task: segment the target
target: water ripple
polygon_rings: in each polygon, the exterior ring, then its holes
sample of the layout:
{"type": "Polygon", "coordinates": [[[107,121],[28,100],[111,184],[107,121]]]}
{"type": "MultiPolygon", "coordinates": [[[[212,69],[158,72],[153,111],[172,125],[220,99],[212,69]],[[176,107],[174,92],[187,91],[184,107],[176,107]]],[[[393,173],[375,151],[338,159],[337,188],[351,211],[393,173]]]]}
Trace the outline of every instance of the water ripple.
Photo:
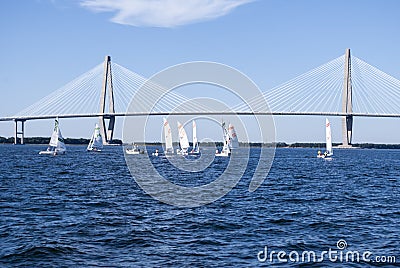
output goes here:
{"type": "MultiPolygon", "coordinates": [[[[129,173],[120,147],[108,147],[100,154],[87,154],[84,146],[71,146],[67,155],[60,157],[42,157],[37,154],[42,147],[34,146],[12,146],[2,145],[0,149],[0,266],[5,267],[239,267],[251,267],[268,265],[257,260],[257,253],[267,246],[271,250],[297,251],[337,249],[336,244],[339,239],[346,239],[349,250],[371,251],[376,255],[396,255],[399,259],[400,237],[399,207],[400,201],[400,150],[337,150],[333,162],[315,158],[315,149],[278,149],[271,171],[259,189],[251,194],[247,191],[259,149],[252,147],[252,155],[247,171],[234,189],[221,199],[207,206],[182,209],[163,204],[153,199],[140,189],[129,173]]],[[[172,179],[175,183],[186,186],[196,186],[210,182],[223,172],[227,162],[217,160],[203,172],[187,174],[167,165],[163,159],[153,158],[153,162],[163,175],[180,174],[172,179]]],[[[321,263],[286,263],[278,266],[289,267],[341,267],[344,263],[334,263],[326,260],[321,263]]],[[[366,263],[346,263],[350,267],[364,267],[366,263]]]]}

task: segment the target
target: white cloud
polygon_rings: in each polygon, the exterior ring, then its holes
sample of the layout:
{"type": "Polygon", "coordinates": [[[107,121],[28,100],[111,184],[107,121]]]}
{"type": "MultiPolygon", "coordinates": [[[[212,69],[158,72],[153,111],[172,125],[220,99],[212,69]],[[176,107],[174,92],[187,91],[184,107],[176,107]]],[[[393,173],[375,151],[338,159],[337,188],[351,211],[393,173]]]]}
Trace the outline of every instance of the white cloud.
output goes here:
{"type": "Polygon", "coordinates": [[[168,27],[172,27],[182,25],[213,19],[226,15],[238,6],[254,1],[255,0],[81,0],[80,4],[84,7],[96,12],[116,12],[111,21],[116,23],[135,26],[168,27]]]}

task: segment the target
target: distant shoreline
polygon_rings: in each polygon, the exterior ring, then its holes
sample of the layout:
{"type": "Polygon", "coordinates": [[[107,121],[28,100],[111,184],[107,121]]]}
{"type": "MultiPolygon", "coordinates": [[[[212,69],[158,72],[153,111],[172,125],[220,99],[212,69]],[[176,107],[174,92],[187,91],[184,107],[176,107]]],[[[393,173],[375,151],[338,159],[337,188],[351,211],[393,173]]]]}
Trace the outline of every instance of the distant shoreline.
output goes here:
{"type": "MultiPolygon", "coordinates": [[[[313,143],[309,142],[303,143],[298,142],[289,144],[284,142],[278,142],[274,143],[264,144],[265,147],[287,148],[325,148],[325,143],[313,143]]],[[[400,149],[400,144],[388,144],[366,143],[356,143],[352,146],[362,149],[400,149]]],[[[35,145],[41,145],[49,143],[50,138],[46,137],[24,137],[24,144],[35,145]]],[[[83,138],[65,138],[64,140],[66,145],[86,145],[89,143],[89,139],[83,138]]],[[[208,142],[204,143],[200,143],[202,147],[224,146],[222,142],[208,142]]],[[[14,144],[14,138],[12,137],[5,138],[0,136],[0,144],[14,144]]],[[[263,145],[261,143],[244,143],[240,142],[240,146],[245,147],[260,147],[263,145]]],[[[162,143],[158,142],[149,142],[145,144],[139,142],[138,145],[141,146],[147,145],[152,146],[162,146],[162,143]]],[[[112,145],[130,145],[125,143],[118,139],[114,139],[112,145]]],[[[334,148],[341,144],[337,143],[333,143],[334,148]]],[[[174,146],[179,145],[175,141],[174,146]]]]}
{"type": "MultiPolygon", "coordinates": [[[[24,137],[24,142],[25,144],[34,145],[39,145],[48,144],[51,138],[47,137],[24,137]]],[[[82,138],[64,138],[64,143],[68,145],[82,145],[86,144],[87,145],[89,143],[90,139],[82,138]]],[[[0,144],[14,144],[14,137],[10,137],[6,138],[0,136],[0,144]]],[[[112,144],[115,145],[122,145],[122,141],[118,139],[114,139],[112,144]]],[[[18,137],[18,145],[20,140],[18,137]]]]}

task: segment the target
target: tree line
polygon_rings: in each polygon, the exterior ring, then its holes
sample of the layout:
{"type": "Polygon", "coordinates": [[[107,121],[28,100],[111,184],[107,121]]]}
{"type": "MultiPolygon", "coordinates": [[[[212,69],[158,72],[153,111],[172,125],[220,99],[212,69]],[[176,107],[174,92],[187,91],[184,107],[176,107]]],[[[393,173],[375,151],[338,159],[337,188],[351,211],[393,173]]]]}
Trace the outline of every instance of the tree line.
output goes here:
{"type": "MultiPolygon", "coordinates": [[[[47,144],[51,141],[49,137],[24,137],[24,143],[27,144],[47,144]]],[[[64,141],[65,144],[77,145],[81,145],[88,144],[90,140],[91,139],[81,138],[65,138],[64,141]]],[[[14,137],[8,137],[8,138],[0,136],[0,144],[13,144],[14,142],[14,137]]],[[[117,144],[121,145],[122,141],[118,139],[114,139],[111,144],[117,144]]],[[[16,143],[20,143],[20,138],[18,138],[16,143]]]]}
{"type": "MultiPolygon", "coordinates": [[[[285,148],[325,148],[325,143],[294,143],[290,144],[283,142],[270,143],[266,144],[258,143],[244,143],[240,142],[240,147],[259,147],[264,146],[268,147],[285,148]]],[[[358,147],[364,149],[400,149],[400,144],[386,144],[364,143],[353,144],[354,147],[358,147]]],[[[48,137],[24,137],[24,144],[49,144],[50,138],[48,137]]],[[[84,138],[65,138],[64,140],[65,144],[78,145],[84,145],[89,143],[90,139],[84,138]]],[[[14,137],[0,137],[0,144],[14,144],[14,137]]],[[[203,146],[223,146],[222,142],[207,142],[200,144],[203,146]]],[[[121,145],[124,143],[118,139],[114,139],[110,144],[116,144],[121,145]]],[[[159,146],[163,144],[157,142],[151,142],[146,145],[155,145],[159,146]]],[[[334,143],[333,146],[337,146],[341,143],[334,143]]],[[[178,146],[178,143],[174,143],[175,146],[178,146]]],[[[20,142],[20,138],[18,138],[18,143],[20,142]]]]}

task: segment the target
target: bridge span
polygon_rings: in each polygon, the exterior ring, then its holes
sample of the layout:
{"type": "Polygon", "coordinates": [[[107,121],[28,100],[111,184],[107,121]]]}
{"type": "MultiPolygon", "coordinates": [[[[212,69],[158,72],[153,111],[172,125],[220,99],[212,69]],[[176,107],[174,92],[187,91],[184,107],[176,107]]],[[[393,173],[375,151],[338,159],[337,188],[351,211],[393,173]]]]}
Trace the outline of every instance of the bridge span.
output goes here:
{"type": "MultiPolygon", "coordinates": [[[[208,107],[197,106],[191,111],[187,110],[183,111],[176,110],[176,104],[191,101],[186,97],[174,92],[150,112],[140,111],[130,112],[128,108],[131,100],[139,88],[144,84],[147,79],[117,64],[111,62],[111,57],[107,55],[104,62],[76,79],[13,116],[0,117],[0,121],[15,121],[15,144],[20,136],[20,144],[24,144],[25,121],[57,118],[99,118],[101,133],[106,144],[113,139],[116,117],[123,117],[199,115],[274,116],[337,116],[342,117],[342,147],[351,147],[354,117],[377,117],[396,118],[400,117],[400,81],[365,62],[355,57],[351,57],[350,49],[346,49],[345,55],[337,58],[289,81],[261,94],[269,106],[269,110],[257,109],[260,96],[255,96],[251,103],[253,109],[249,109],[249,103],[241,103],[228,110],[214,110],[208,107]]],[[[148,102],[155,94],[149,89],[149,94],[141,101],[148,102]]]]}

